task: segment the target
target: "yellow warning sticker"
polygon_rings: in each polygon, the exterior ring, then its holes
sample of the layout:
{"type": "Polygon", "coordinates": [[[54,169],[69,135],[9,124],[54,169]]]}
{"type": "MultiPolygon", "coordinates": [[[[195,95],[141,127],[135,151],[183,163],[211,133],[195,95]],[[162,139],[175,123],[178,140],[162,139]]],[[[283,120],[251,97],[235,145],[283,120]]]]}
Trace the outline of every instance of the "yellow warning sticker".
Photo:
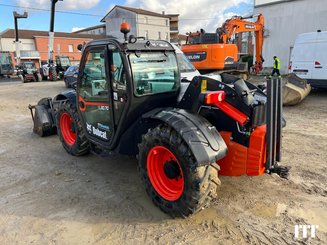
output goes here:
{"type": "Polygon", "coordinates": [[[203,93],[207,91],[207,80],[202,80],[201,87],[201,93],[203,93]]]}
{"type": "Polygon", "coordinates": [[[208,49],[208,45],[202,45],[202,48],[208,49]]]}

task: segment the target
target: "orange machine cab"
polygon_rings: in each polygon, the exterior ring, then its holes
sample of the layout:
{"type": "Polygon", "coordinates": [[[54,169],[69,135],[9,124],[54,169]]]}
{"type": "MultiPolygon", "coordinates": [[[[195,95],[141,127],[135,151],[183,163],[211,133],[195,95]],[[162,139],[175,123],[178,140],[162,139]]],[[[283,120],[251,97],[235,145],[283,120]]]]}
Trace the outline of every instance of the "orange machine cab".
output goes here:
{"type": "Polygon", "coordinates": [[[261,175],[265,172],[266,152],[265,140],[266,132],[266,125],[262,125],[264,126],[257,127],[250,136],[250,140],[249,147],[246,147],[237,143],[232,140],[232,132],[221,131],[220,133],[224,140],[228,148],[228,153],[226,157],[222,159],[217,162],[220,166],[221,170],[219,172],[220,175],[227,176],[238,176],[243,175],[256,176],[261,175]]]}
{"type": "Polygon", "coordinates": [[[237,62],[238,56],[238,50],[236,44],[199,44],[195,45],[182,45],[182,51],[192,63],[196,69],[201,70],[222,70],[228,68],[228,66],[232,65],[237,62]]]}

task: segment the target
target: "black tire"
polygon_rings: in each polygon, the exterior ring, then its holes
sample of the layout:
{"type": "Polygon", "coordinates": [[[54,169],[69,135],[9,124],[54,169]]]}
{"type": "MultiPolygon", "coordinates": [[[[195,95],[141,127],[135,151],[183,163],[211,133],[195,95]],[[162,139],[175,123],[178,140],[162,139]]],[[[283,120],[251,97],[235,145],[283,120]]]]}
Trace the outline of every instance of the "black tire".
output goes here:
{"type": "Polygon", "coordinates": [[[88,154],[90,149],[88,140],[84,131],[83,130],[82,124],[79,117],[76,106],[72,104],[68,101],[64,101],[61,105],[56,116],[57,133],[62,144],[66,151],[70,154],[74,156],[80,156],[88,154]],[[72,119],[72,125],[74,129],[76,135],[76,139],[74,143],[72,144],[68,144],[65,140],[63,136],[60,122],[61,117],[64,113],[68,113],[72,119]]]}
{"type": "Polygon", "coordinates": [[[218,176],[219,167],[215,161],[207,165],[199,166],[196,161],[194,155],[189,147],[175,130],[166,125],[160,125],[153,129],[149,129],[147,133],[142,137],[142,141],[139,145],[139,153],[138,157],[140,174],[145,186],[147,192],[153,201],[159,208],[173,217],[186,217],[196,213],[209,205],[213,199],[217,197],[217,188],[220,183],[218,176]],[[150,181],[147,169],[147,157],[150,150],[156,146],[163,146],[171,151],[175,156],[183,172],[184,184],[184,188],[180,197],[174,201],[169,201],[162,197],[155,189],[150,181]]]}
{"type": "Polygon", "coordinates": [[[57,75],[58,77],[56,70],[54,69],[49,69],[49,80],[52,81],[56,81],[57,79],[57,75]]]}

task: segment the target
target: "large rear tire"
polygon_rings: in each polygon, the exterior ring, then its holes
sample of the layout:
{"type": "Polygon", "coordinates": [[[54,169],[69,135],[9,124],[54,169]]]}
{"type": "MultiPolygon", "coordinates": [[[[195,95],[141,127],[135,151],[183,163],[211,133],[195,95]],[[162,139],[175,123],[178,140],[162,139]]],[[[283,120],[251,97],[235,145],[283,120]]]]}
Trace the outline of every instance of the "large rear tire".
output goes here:
{"type": "Polygon", "coordinates": [[[85,155],[89,153],[89,143],[84,131],[83,130],[82,124],[79,118],[77,110],[75,105],[72,104],[68,101],[66,101],[61,104],[56,117],[57,132],[61,142],[63,146],[68,153],[72,155],[77,156],[85,155]]]}
{"type": "Polygon", "coordinates": [[[147,192],[154,202],[160,209],[174,217],[186,217],[199,211],[208,206],[212,200],[217,196],[217,188],[220,183],[218,176],[219,166],[214,162],[203,166],[199,166],[195,159],[194,154],[186,143],[176,131],[167,125],[159,125],[158,127],[151,129],[142,137],[142,141],[139,145],[139,169],[147,192]]]}
{"type": "Polygon", "coordinates": [[[49,69],[49,80],[52,81],[56,81],[58,76],[56,70],[54,69],[49,69]]]}

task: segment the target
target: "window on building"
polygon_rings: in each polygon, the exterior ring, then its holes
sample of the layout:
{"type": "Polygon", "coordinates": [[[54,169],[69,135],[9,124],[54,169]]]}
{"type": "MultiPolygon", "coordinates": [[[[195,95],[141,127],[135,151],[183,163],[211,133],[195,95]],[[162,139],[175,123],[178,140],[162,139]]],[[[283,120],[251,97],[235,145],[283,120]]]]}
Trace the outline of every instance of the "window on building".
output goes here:
{"type": "Polygon", "coordinates": [[[166,25],[167,27],[169,23],[167,19],[166,20],[166,25]]]}
{"type": "Polygon", "coordinates": [[[161,40],[161,32],[158,32],[158,40],[161,40]]]}
{"type": "Polygon", "coordinates": [[[148,24],[148,17],[144,17],[144,23],[148,24]]]}
{"type": "Polygon", "coordinates": [[[169,39],[167,31],[165,35],[165,40],[169,41],[168,40],[168,37],[169,39]]]}
{"type": "Polygon", "coordinates": [[[69,44],[68,47],[68,51],[70,52],[74,52],[74,49],[72,44],[69,44]]]}
{"type": "Polygon", "coordinates": [[[147,29],[145,32],[145,39],[149,39],[149,35],[147,29]]]}

